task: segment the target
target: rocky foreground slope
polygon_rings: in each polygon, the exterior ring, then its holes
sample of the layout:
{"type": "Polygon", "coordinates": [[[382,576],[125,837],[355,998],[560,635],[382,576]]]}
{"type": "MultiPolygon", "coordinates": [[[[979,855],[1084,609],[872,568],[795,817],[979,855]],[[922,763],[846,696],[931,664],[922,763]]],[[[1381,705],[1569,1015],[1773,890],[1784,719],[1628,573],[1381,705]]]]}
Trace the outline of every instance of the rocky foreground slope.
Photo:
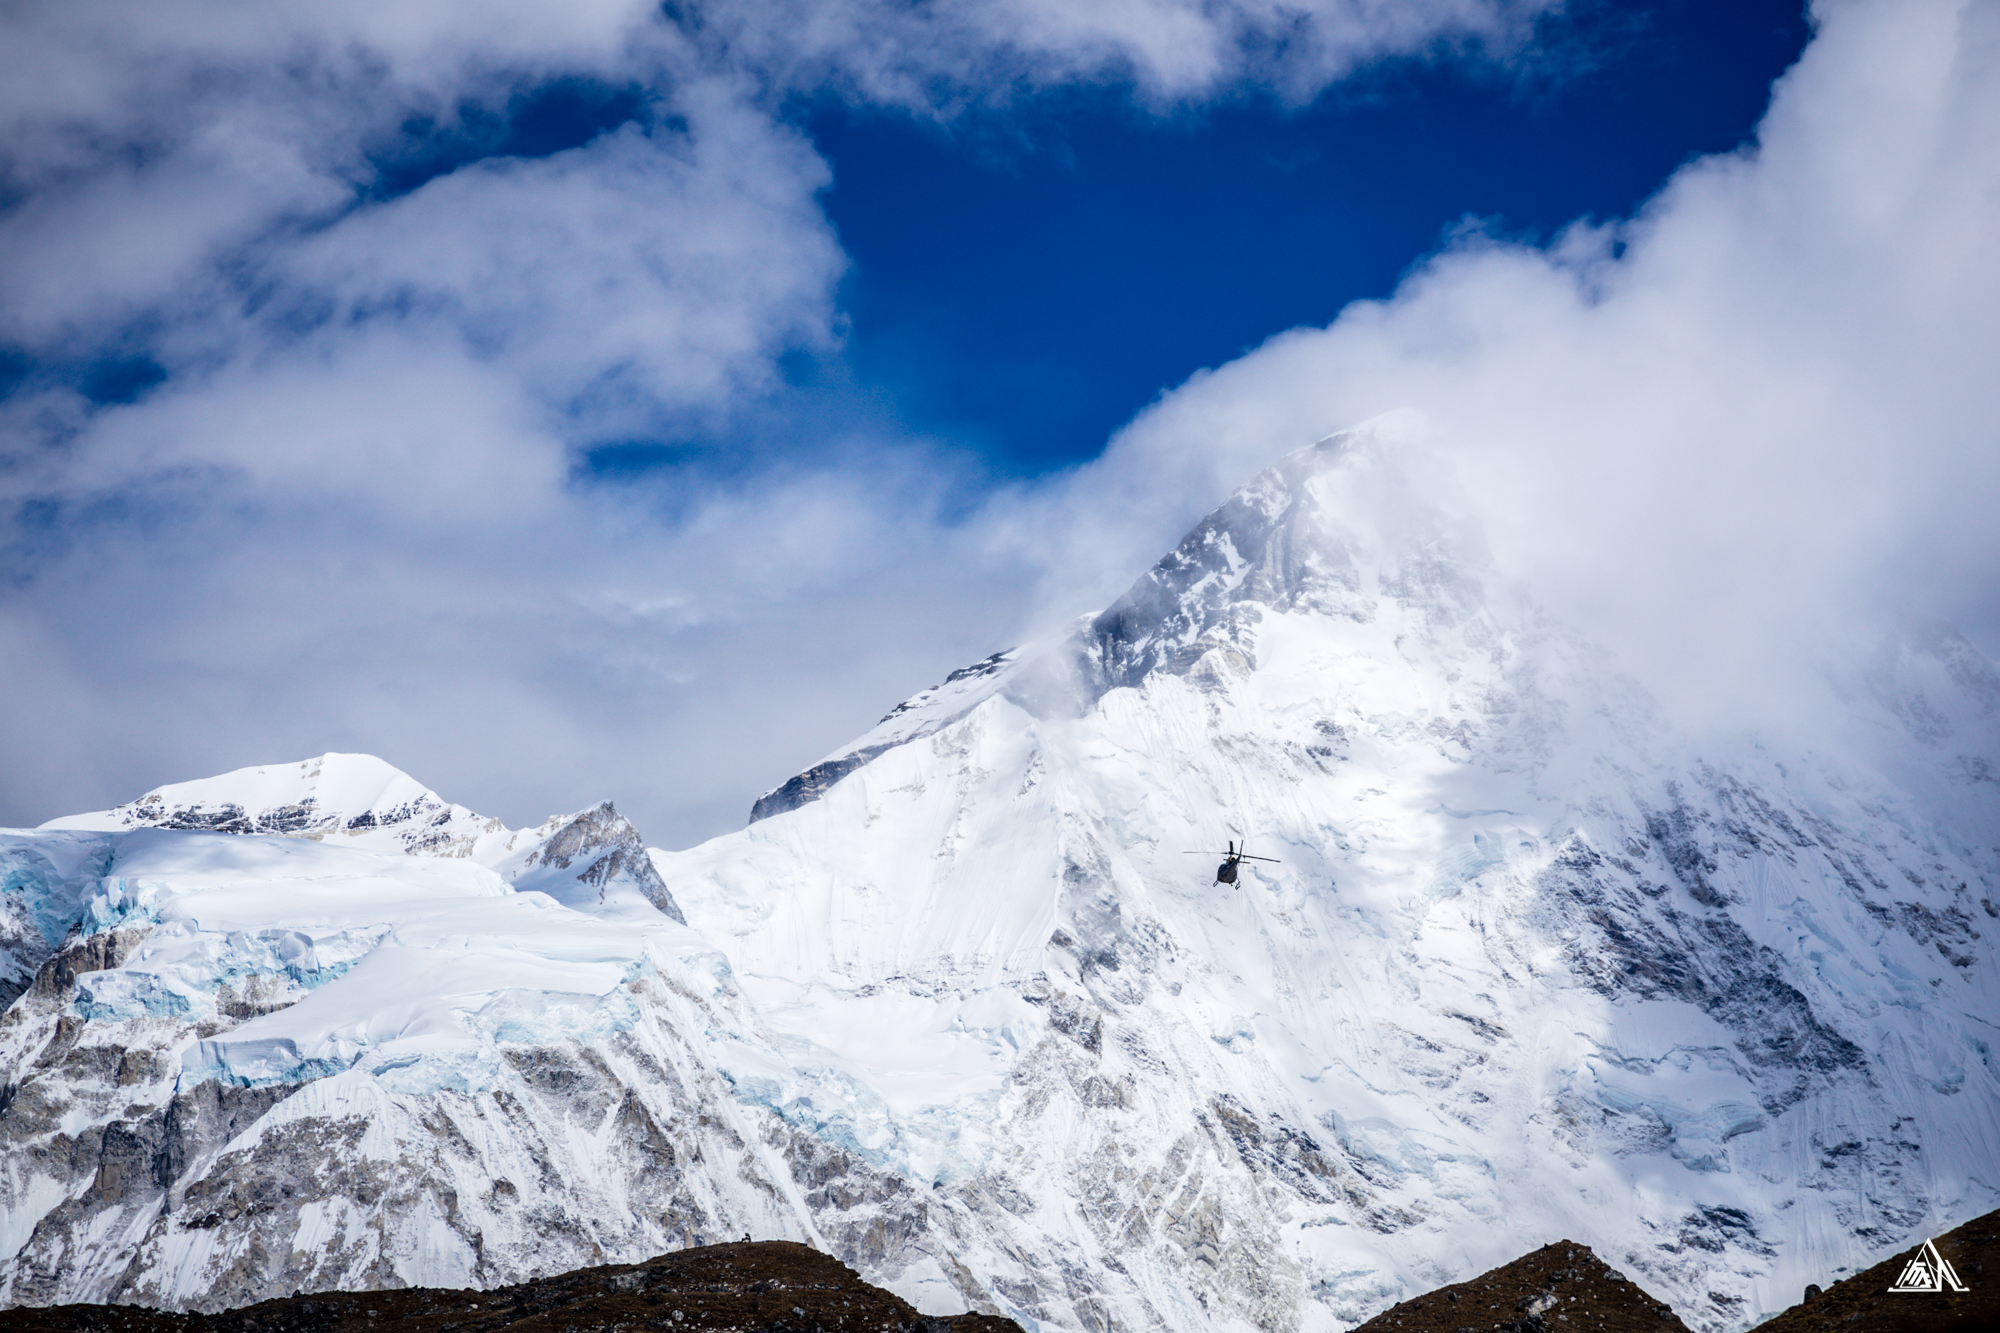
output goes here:
{"type": "Polygon", "coordinates": [[[1357,1328],[1354,1333],[1539,1333],[1566,1327],[1597,1333],[1685,1333],[1686,1327],[1670,1306],[1597,1257],[1588,1247],[1562,1240],[1548,1244],[1494,1270],[1398,1304],[1357,1328]]]}
{"type": "Polygon", "coordinates": [[[1011,1320],[973,1314],[928,1317],[826,1255],[794,1242],[747,1242],[704,1247],[658,1257],[643,1264],[601,1266],[487,1291],[415,1289],[327,1293],[276,1299],[238,1310],[189,1314],[97,1305],[71,1305],[0,1313],[0,1327],[11,1333],[91,1333],[113,1327],[135,1333],[338,1333],[380,1329],[409,1333],[606,1333],[663,1328],[692,1333],[1022,1333],[1011,1320]]]}
{"type": "Polygon", "coordinates": [[[1758,1333],[1989,1333],[2000,1328],[2000,1212],[1992,1212],[1936,1237],[1932,1245],[1951,1270],[1950,1280],[1939,1281],[1935,1291],[1891,1290],[1897,1286],[1926,1285],[1910,1269],[1911,1260],[1926,1257],[1917,1249],[1904,1249],[1863,1271],[1808,1288],[1804,1300],[1758,1328],[1758,1333]]]}
{"type": "MultiPolygon", "coordinates": [[[[1665,1333],[1686,1328],[1671,1308],[1583,1246],[1567,1241],[1548,1244],[1500,1268],[1400,1303],[1363,1324],[1353,1333],[1548,1333],[1589,1330],[1599,1333],[1665,1333]]],[[[2000,1324],[2000,1211],[1980,1217],[1930,1242],[1953,1271],[1939,1291],[1895,1290],[1911,1285],[1909,1264],[1925,1255],[1921,1249],[1903,1252],[1859,1274],[1806,1287],[1804,1300],[1756,1329],[1760,1333],[1985,1333],[2000,1324]]]]}
{"type": "MultiPolygon", "coordinates": [[[[986,1315],[926,1316],[829,1257],[792,1242],[746,1242],[688,1249],[641,1264],[600,1266],[489,1291],[412,1289],[301,1295],[207,1315],[85,1304],[0,1312],[0,1327],[11,1333],[75,1333],[114,1327],[133,1333],[345,1333],[349,1330],[393,1329],[411,1333],[615,1333],[641,1329],[760,1333],[1020,1333],[1018,1323],[986,1315]]],[[[1667,1305],[1585,1247],[1565,1240],[1541,1247],[1497,1269],[1395,1305],[1353,1333],[1552,1333],[1557,1329],[1596,1333],[1685,1333],[1686,1326],[1667,1305]]],[[[1936,1239],[1935,1248],[1952,1268],[1953,1283],[1935,1293],[1890,1290],[1908,1282],[1908,1253],[1822,1289],[1814,1284],[1799,1305],[1758,1328],[1760,1333],[1972,1333],[2000,1326],[2000,1219],[1994,1212],[1936,1239]]]]}
{"type": "Polygon", "coordinates": [[[898,707],[875,730],[764,798],[746,830],[682,852],[648,852],[608,805],[516,832],[451,805],[380,762],[340,755],[163,789],[118,810],[0,836],[0,971],[19,992],[0,1024],[0,1303],[114,1301],[215,1310],[304,1291],[500,1286],[750,1235],[811,1243],[931,1315],[970,1309],[1045,1330],[1339,1330],[1560,1237],[1585,1245],[1707,1333],[1733,1333],[1789,1306],[1801,1290],[2000,1204],[2000,1073],[1993,1054],[2000,1003],[2000,672],[1948,630],[1915,633],[1835,672],[1842,694],[1811,738],[1693,734],[1491,568],[1465,510],[1392,438],[1362,430],[1290,456],[1231,498],[1117,604],[1057,642],[995,655],[898,707]],[[1247,837],[1265,861],[1220,887],[1206,853],[1247,837]]]}
{"type": "MultiPolygon", "coordinates": [[[[1354,1333],[1568,1333],[1669,1333],[1686,1328],[1671,1308],[1583,1246],[1567,1241],[1547,1245],[1495,1270],[1400,1303],[1357,1328],[1354,1333]]],[[[1985,1333],[2000,1326],[2000,1211],[1995,1211],[1940,1236],[1931,1243],[1950,1266],[1957,1283],[1935,1292],[1892,1290],[1898,1284],[1909,1286],[1908,1266],[1922,1251],[1904,1251],[1861,1273],[1808,1287],[1801,1303],[1757,1327],[1757,1333],[1985,1333]]]]}

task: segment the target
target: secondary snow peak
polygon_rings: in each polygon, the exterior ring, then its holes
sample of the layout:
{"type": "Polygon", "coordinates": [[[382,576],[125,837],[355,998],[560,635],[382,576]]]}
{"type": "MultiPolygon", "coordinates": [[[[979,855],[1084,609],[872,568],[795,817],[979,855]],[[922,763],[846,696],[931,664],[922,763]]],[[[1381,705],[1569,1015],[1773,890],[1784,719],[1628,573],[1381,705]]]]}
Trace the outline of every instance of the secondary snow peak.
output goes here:
{"type": "Polygon", "coordinates": [[[331,753],[300,761],[247,767],[213,777],[164,786],[110,810],[52,820],[40,827],[113,831],[144,827],[240,834],[254,833],[314,839],[343,838],[364,846],[420,854],[462,855],[480,836],[502,830],[501,823],[449,803],[401,770],[372,755],[331,753]]]}

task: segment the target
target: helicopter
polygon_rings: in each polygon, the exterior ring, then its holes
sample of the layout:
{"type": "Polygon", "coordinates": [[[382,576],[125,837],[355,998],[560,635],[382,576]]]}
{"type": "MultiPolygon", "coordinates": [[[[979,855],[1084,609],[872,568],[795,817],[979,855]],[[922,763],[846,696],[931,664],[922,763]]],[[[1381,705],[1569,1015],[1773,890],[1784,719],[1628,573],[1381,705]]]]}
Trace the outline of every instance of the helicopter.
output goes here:
{"type": "MultiPolygon", "coordinates": [[[[1215,882],[1236,885],[1239,862],[1244,860],[1263,861],[1279,864],[1278,859],[1247,855],[1247,850],[1240,850],[1235,841],[1229,840],[1228,845],[1229,851],[1220,854],[1191,851],[1184,854],[1199,855],[1221,855],[1227,857],[1217,870],[1215,882]]],[[[1243,845],[1247,849],[1247,839],[1243,845]]]]}

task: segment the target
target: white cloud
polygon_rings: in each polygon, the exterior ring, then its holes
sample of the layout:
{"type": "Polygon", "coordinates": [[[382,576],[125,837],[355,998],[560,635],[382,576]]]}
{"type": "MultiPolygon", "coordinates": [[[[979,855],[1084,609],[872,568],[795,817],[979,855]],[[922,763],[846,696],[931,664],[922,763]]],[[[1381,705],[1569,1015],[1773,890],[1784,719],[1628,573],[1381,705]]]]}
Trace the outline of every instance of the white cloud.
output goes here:
{"type": "Polygon", "coordinates": [[[770,361],[785,347],[831,343],[832,286],[845,261],[813,197],[831,175],[804,141],[710,84],[682,93],[690,132],[644,131],[630,125],[549,159],[484,161],[430,182],[411,195],[357,211],[273,259],[272,275],[302,303],[325,302],[325,317],[336,323],[416,322],[454,331],[470,348],[556,401],[621,386],[677,408],[718,405],[767,383],[770,361]]]}
{"type": "Polygon", "coordinates": [[[483,7],[474,23],[457,5],[276,3],[248,8],[189,0],[135,6],[85,2],[12,5],[0,25],[0,198],[10,202],[1,215],[0,338],[41,347],[66,336],[84,341],[114,333],[122,322],[187,315],[162,304],[199,302],[249,245],[337,215],[373,177],[367,154],[394,139],[405,119],[426,116],[450,123],[463,105],[504,105],[510,90],[564,74],[618,80],[671,78],[679,44],[651,7],[635,0],[558,6],[524,2],[483,7]]]}
{"type": "Polygon", "coordinates": [[[744,485],[682,494],[670,476],[614,489],[565,484],[560,440],[538,430],[535,407],[505,376],[444,349],[384,336],[329,359],[302,357],[101,416],[81,442],[113,463],[80,469],[47,540],[0,604],[1,663],[17,705],[0,718],[11,752],[43,757],[8,771],[6,802],[26,820],[189,773],[334,748],[381,752],[456,799],[520,823],[610,795],[658,841],[683,841],[741,821],[754,794],[841,741],[861,714],[990,647],[985,637],[1022,594],[939,516],[936,472],[921,455],[887,454],[864,468],[804,462],[744,485]]]}
{"type": "Polygon", "coordinates": [[[1135,515],[1124,549],[1135,556],[1281,449],[1392,408],[1417,408],[1485,505],[1487,528],[1504,565],[1574,621],[1615,642],[1685,706],[1719,707],[1736,722],[1777,707],[1803,659],[1898,617],[1947,616],[2000,646],[2000,439],[2000,375],[2000,156],[2000,7],[1939,0],[1845,0],[1815,8],[1820,30],[1803,59],[1780,83],[1754,149],[1692,163],[1633,221],[1604,229],[1579,226],[1546,250],[1473,237],[1418,269],[1389,302],[1356,304],[1325,330],[1297,330],[1173,393],[1134,422],[1080,483],[1079,509],[1135,515]],[[1185,496],[1169,520],[1157,500],[1185,496]]]}
{"type": "Polygon", "coordinates": [[[1449,52],[1498,59],[1518,57],[1528,45],[1537,19],[1560,9],[1559,0],[1053,0],[935,0],[914,5],[895,0],[735,0],[688,7],[700,19],[694,28],[789,86],[844,84],[868,102],[941,109],[1079,81],[1128,81],[1148,104],[1169,107],[1258,86],[1300,103],[1372,61],[1449,52]]]}
{"type": "Polygon", "coordinates": [[[1194,97],[1250,79],[1299,93],[1372,56],[1454,39],[1514,42],[1533,4],[1201,5],[1178,3],[709,6],[673,24],[651,3],[314,3],[47,3],[12,5],[0,24],[0,341],[58,367],[118,356],[154,356],[170,377],[135,404],[95,408],[59,382],[34,382],[0,406],[4,664],[15,705],[0,723],[10,753],[38,755],[0,778],[5,818],[35,820],[174,778],[333,747],[377,750],[458,798],[524,821],[610,793],[668,842],[738,819],[751,796],[966,655],[1023,615],[1019,552],[993,524],[944,522],[947,498],[973,480],[965,459],[871,429],[866,402],[789,408],[805,440],[754,466],[725,459],[621,489],[578,481],[578,447],[703,423],[722,433],[769,401],[781,352],[834,345],[833,289],[845,262],[816,201],[828,169],[772,110],[803,76],[932,109],[1074,78],[1134,79],[1155,100],[1194,97]],[[410,122],[443,137],[559,78],[644,91],[635,123],[538,161],[477,161],[380,200],[375,161],[395,157],[410,122]]]}
{"type": "MultiPolygon", "coordinates": [[[[0,339],[38,349],[88,346],[135,322],[182,319],[239,296],[225,282],[245,259],[340,215],[374,178],[370,155],[395,141],[406,122],[427,119],[449,128],[466,108],[503,109],[514,92],[563,77],[643,87],[671,102],[696,101],[712,124],[724,118],[724,94],[704,80],[726,80],[743,116],[765,116],[786,93],[833,82],[866,99],[934,110],[1080,80],[1129,80],[1152,102],[1182,102],[1257,84],[1303,99],[1372,59],[1452,48],[1518,54],[1546,0],[1308,0],[1304,3],[1105,0],[1050,5],[1039,0],[948,0],[911,6],[898,0],[738,0],[686,7],[678,24],[643,0],[554,5],[535,0],[481,6],[476,14],[442,1],[330,5],[281,0],[247,9],[206,0],[168,0],[143,6],[30,0],[0,18],[0,254],[0,339]]],[[[520,185],[578,187],[584,174],[574,170],[520,185]]]]}
{"type": "Polygon", "coordinates": [[[517,6],[484,13],[475,32],[443,5],[211,7],[16,6],[0,86],[9,203],[0,214],[0,339],[68,357],[136,341],[175,373],[134,405],[93,409],[63,388],[27,390],[0,407],[0,499],[16,516],[1,548],[0,667],[13,689],[0,744],[35,758],[0,777],[3,817],[28,820],[132,797],[153,783],[334,748],[375,750],[457,799],[520,822],[613,795],[655,840],[676,844],[739,821],[755,793],[850,737],[899,698],[1034,625],[1102,604],[1232,487],[1289,447],[1394,406],[1422,409],[1490,505],[1495,547],[1550,598],[1654,663],[1676,645],[1742,649],[1705,679],[1738,681],[1778,644],[1889,604],[2000,624],[1993,529],[1995,292],[1995,7],[1938,0],[1855,0],[1827,7],[1810,56],[1782,87],[1757,152],[1696,164],[1632,223],[1574,232],[1549,251],[1475,239],[1421,269],[1391,301],[1352,308],[1329,329],[1296,331],[1166,397],[1080,472],[1006,490],[965,511],[981,479],[966,457],[894,434],[860,402],[779,395],[796,447],[611,488],[577,478],[577,447],[696,416],[724,425],[770,409],[778,354],[838,338],[833,289],[844,261],[814,199],[826,169],[769,110],[770,89],[834,77],[869,96],[934,106],[1070,78],[1128,78],[1159,104],[1264,85],[1298,96],[1367,58],[1447,41],[1516,42],[1533,6],[959,5],[708,9],[694,52],[646,6],[517,6]],[[392,200],[363,202],[370,153],[403,122],[567,74],[642,83],[660,100],[645,121],[547,159],[467,166],[392,200]]]}

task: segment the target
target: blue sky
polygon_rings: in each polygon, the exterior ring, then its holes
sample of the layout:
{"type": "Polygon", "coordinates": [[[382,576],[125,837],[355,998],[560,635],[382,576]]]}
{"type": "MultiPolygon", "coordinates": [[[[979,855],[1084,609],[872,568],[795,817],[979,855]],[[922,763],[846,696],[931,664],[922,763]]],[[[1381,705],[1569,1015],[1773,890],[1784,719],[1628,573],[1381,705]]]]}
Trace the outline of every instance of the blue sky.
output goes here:
{"type": "Polygon", "coordinates": [[[891,391],[899,420],[977,448],[1005,471],[1033,471],[1092,458],[1137,408],[1200,368],[1222,364],[1288,327],[1327,324],[1353,299],[1388,297],[1405,271],[1469,216],[1515,234],[1545,238],[1578,217],[1625,217],[1692,156],[1735,149],[1753,133],[1775,78],[1796,59],[1808,35],[1801,4],[1662,3],[1589,9],[1556,34],[1555,69],[1522,72],[1403,60],[1364,73],[1297,109],[1256,96],[1163,118],[1138,113],[1116,89],[1073,91],[949,125],[832,102],[804,123],[835,172],[826,208],[853,263],[841,293],[852,330],[843,354],[862,379],[891,391]]]}
{"type": "Polygon", "coordinates": [[[950,670],[1105,603],[1235,486],[1283,452],[1380,411],[1411,410],[1478,496],[1502,567],[1668,695],[1737,723],[1787,708],[1797,674],[1932,616],[2000,645],[1990,362],[1996,348],[1994,6],[1957,0],[1826,0],[1808,17],[1793,4],[1333,0],[1032,4],[1025,0],[498,3],[473,27],[447,3],[335,8],[278,0],[250,19],[211,0],[131,7],[46,1],[8,11],[0,70],[0,671],[12,688],[0,823],[26,823],[131,798],[158,783],[335,749],[377,752],[455,800],[519,823],[612,796],[657,843],[680,846],[739,824],[752,800],[950,670]]]}

